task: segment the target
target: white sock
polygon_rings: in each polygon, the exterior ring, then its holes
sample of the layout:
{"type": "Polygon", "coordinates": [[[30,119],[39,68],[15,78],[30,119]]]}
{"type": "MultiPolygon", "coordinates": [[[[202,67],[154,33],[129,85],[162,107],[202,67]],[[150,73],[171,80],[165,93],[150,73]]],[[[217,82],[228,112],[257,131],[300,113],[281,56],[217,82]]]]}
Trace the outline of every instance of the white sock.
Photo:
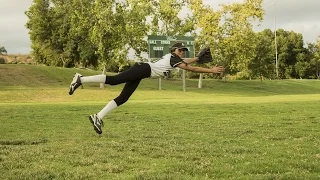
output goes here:
{"type": "Polygon", "coordinates": [[[82,84],[83,83],[95,82],[100,83],[105,83],[106,77],[106,75],[96,75],[95,76],[91,76],[81,77],[80,79],[82,84]]]}
{"type": "Polygon", "coordinates": [[[109,112],[117,107],[118,107],[118,106],[114,100],[112,100],[96,115],[99,115],[97,116],[101,118],[101,119],[106,116],[109,112]]]}

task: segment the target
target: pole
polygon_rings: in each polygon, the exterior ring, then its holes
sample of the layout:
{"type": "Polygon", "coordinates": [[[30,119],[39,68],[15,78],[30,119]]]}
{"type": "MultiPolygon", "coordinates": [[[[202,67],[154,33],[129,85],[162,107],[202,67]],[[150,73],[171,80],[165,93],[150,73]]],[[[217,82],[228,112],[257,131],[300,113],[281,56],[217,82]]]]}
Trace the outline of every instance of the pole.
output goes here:
{"type": "Polygon", "coordinates": [[[200,73],[198,85],[198,88],[202,88],[202,85],[203,73],[200,73]]]}
{"type": "Polygon", "coordinates": [[[276,64],[276,76],[277,80],[279,78],[278,67],[278,57],[277,53],[278,55],[277,48],[277,34],[276,30],[277,32],[276,27],[276,9],[275,2],[273,3],[274,7],[274,26],[275,42],[275,48],[276,64]]]}
{"type": "Polygon", "coordinates": [[[183,82],[183,91],[186,92],[186,73],[184,69],[183,70],[182,80],[183,82]]]}
{"type": "Polygon", "coordinates": [[[318,66],[319,62],[319,59],[316,63],[316,76],[319,81],[319,64],[318,66]]]}
{"type": "MultiPolygon", "coordinates": [[[[106,73],[106,69],[105,64],[103,70],[102,75],[105,75],[106,73]]],[[[102,90],[105,86],[105,83],[100,83],[100,87],[102,90]]]]}
{"type": "Polygon", "coordinates": [[[159,77],[158,80],[158,90],[159,90],[163,89],[161,87],[161,77],[159,77]]]}

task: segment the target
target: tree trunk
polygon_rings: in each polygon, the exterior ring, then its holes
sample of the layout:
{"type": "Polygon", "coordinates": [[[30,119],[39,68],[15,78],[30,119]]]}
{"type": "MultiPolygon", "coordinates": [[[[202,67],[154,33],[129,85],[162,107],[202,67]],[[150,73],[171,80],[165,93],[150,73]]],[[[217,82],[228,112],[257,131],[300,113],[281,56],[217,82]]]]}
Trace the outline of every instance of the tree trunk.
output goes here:
{"type": "Polygon", "coordinates": [[[63,63],[63,68],[66,68],[66,61],[64,59],[62,54],[60,54],[60,58],[63,63]]]}

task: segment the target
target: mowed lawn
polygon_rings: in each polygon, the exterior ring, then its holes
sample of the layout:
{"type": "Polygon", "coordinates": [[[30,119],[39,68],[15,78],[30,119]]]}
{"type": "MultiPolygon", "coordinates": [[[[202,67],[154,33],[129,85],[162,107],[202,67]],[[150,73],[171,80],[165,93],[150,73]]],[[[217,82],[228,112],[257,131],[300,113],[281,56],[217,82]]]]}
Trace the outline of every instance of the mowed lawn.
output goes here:
{"type": "Polygon", "coordinates": [[[85,70],[30,66],[7,65],[0,68],[0,179],[255,179],[320,179],[320,118],[319,114],[320,100],[320,81],[312,80],[290,80],[268,81],[237,81],[205,80],[202,89],[197,89],[197,80],[187,80],[187,92],[182,92],[181,80],[163,80],[163,90],[157,90],[157,80],[146,79],[127,103],[111,112],[104,120],[103,135],[97,135],[88,119],[88,115],[99,112],[107,102],[118,95],[123,85],[100,89],[98,84],[84,85],[84,89],[77,90],[73,96],[68,96],[68,85],[73,73],[79,71],[84,74],[90,75],[100,73],[85,70]],[[10,77],[4,77],[9,71],[10,77]]]}

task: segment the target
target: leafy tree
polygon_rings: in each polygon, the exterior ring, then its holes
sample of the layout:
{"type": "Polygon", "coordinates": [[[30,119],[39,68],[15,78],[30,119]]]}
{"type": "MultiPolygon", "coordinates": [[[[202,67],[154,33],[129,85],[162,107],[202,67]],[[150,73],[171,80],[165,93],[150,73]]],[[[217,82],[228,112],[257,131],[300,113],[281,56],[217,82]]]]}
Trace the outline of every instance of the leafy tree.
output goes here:
{"type": "Polygon", "coordinates": [[[303,73],[306,69],[300,69],[303,67],[307,65],[306,63],[305,63],[307,55],[306,57],[307,50],[303,46],[303,38],[302,34],[296,33],[292,31],[286,31],[282,29],[278,29],[277,32],[278,57],[279,70],[279,74],[280,78],[300,78],[303,73]],[[299,62],[298,64],[296,63],[299,62]]]}
{"type": "Polygon", "coordinates": [[[308,59],[310,59],[310,68],[307,70],[306,75],[309,78],[315,78],[320,79],[320,35],[316,43],[309,43],[308,46],[308,59]]]}
{"type": "MultiPolygon", "coordinates": [[[[60,0],[33,0],[33,4],[26,13],[28,20],[26,26],[29,30],[30,37],[32,44],[33,54],[36,61],[44,64],[67,67],[80,66],[106,67],[108,71],[119,71],[130,65],[127,57],[129,50],[133,49],[137,58],[143,60],[141,54],[147,51],[146,35],[153,34],[174,36],[178,35],[191,35],[196,37],[195,50],[200,49],[200,45],[206,45],[211,47],[215,62],[203,66],[211,66],[216,63],[227,67],[227,72],[233,75],[240,73],[246,78],[265,77],[272,78],[274,74],[274,36],[270,29],[259,33],[253,33],[252,24],[254,20],[262,21],[263,14],[262,5],[262,0],[246,0],[241,3],[234,3],[226,5],[221,5],[221,9],[215,11],[198,0],[93,0],[66,1],[60,0]],[[189,8],[191,12],[183,18],[179,16],[184,8],[189,8]]],[[[293,32],[289,32],[279,29],[277,33],[279,72],[281,78],[306,78],[319,76],[319,44],[309,44],[307,48],[303,48],[303,35],[293,32]]],[[[0,49],[0,53],[7,52],[0,49]]]]}
{"type": "Polygon", "coordinates": [[[186,35],[184,34],[189,33],[193,30],[193,26],[191,18],[193,18],[189,15],[188,15],[183,19],[179,17],[179,13],[181,12],[182,8],[189,4],[186,0],[160,0],[158,1],[152,1],[152,7],[151,5],[152,11],[151,16],[152,20],[151,25],[151,34],[158,35],[165,35],[169,36],[182,35],[186,35]]]}
{"type": "Polygon", "coordinates": [[[72,14],[72,4],[68,1],[54,0],[52,2],[54,6],[55,7],[51,9],[52,15],[51,13],[52,22],[51,20],[52,26],[52,28],[50,42],[50,47],[53,51],[53,54],[57,55],[56,62],[53,63],[60,66],[61,62],[63,67],[70,67],[74,65],[74,61],[77,61],[78,54],[77,49],[77,44],[70,34],[71,25],[70,21],[72,14]]]}
{"type": "Polygon", "coordinates": [[[47,64],[51,64],[50,54],[51,50],[50,48],[51,28],[51,20],[50,1],[48,0],[33,0],[33,3],[29,10],[25,12],[25,13],[29,19],[26,25],[26,27],[30,30],[29,32],[31,43],[31,47],[33,50],[33,54],[36,61],[42,63],[47,64]]]}
{"type": "Polygon", "coordinates": [[[320,79],[320,36],[319,34],[316,44],[316,49],[314,53],[313,63],[316,67],[316,74],[318,79],[320,79]]]}
{"type": "Polygon", "coordinates": [[[254,56],[254,46],[253,38],[254,34],[251,21],[256,20],[262,21],[263,12],[262,7],[262,0],[246,0],[242,3],[235,3],[227,5],[221,5],[222,9],[217,11],[215,11],[208,6],[203,5],[201,1],[191,0],[190,8],[195,15],[198,23],[195,26],[201,30],[197,39],[199,44],[206,44],[215,50],[213,53],[217,63],[227,67],[227,72],[234,74],[240,71],[250,75],[249,68],[249,62],[254,56]]]}
{"type": "Polygon", "coordinates": [[[257,39],[255,46],[254,56],[252,60],[249,64],[249,68],[252,73],[253,78],[254,77],[259,77],[262,79],[263,77],[270,78],[270,79],[274,78],[275,63],[274,62],[274,52],[272,46],[273,41],[274,37],[273,32],[269,29],[265,29],[264,31],[257,33],[253,38],[257,39]]]}
{"type": "Polygon", "coordinates": [[[94,5],[94,1],[88,0],[83,0],[79,1],[72,1],[73,12],[71,16],[70,25],[71,27],[69,35],[76,45],[76,49],[77,55],[75,56],[76,60],[75,59],[75,64],[80,64],[84,67],[92,66],[97,68],[98,64],[99,54],[97,53],[98,47],[95,43],[91,41],[90,36],[90,32],[95,24],[97,20],[94,12],[93,11],[94,5]]]}
{"type": "Polygon", "coordinates": [[[7,51],[4,46],[1,46],[0,49],[0,54],[7,54],[7,51]]]}
{"type": "Polygon", "coordinates": [[[307,54],[303,54],[301,53],[297,55],[297,63],[294,65],[296,77],[301,78],[309,78],[307,77],[306,76],[308,71],[311,67],[311,64],[309,62],[305,61],[306,55],[307,54]]]}
{"type": "Polygon", "coordinates": [[[127,15],[125,18],[126,24],[127,38],[126,36],[128,46],[134,50],[135,54],[135,56],[139,58],[140,60],[144,60],[141,54],[148,51],[146,37],[150,30],[150,26],[151,26],[147,20],[149,16],[150,19],[152,12],[153,14],[153,6],[152,1],[146,0],[128,0],[127,3],[127,15]]]}
{"type": "Polygon", "coordinates": [[[81,30],[83,34],[87,32],[90,42],[86,42],[82,49],[86,49],[88,53],[91,50],[84,48],[86,47],[90,47],[94,48],[99,61],[98,63],[109,70],[118,71],[128,65],[127,58],[128,52],[131,48],[135,50],[135,55],[141,58],[141,53],[147,51],[147,43],[144,39],[148,31],[147,19],[146,17],[151,13],[150,2],[146,0],[139,0],[117,1],[96,0],[95,3],[91,3],[91,10],[85,10],[78,11],[77,16],[80,21],[84,21],[81,30]],[[87,27],[91,27],[87,30],[85,28],[87,27]]]}

